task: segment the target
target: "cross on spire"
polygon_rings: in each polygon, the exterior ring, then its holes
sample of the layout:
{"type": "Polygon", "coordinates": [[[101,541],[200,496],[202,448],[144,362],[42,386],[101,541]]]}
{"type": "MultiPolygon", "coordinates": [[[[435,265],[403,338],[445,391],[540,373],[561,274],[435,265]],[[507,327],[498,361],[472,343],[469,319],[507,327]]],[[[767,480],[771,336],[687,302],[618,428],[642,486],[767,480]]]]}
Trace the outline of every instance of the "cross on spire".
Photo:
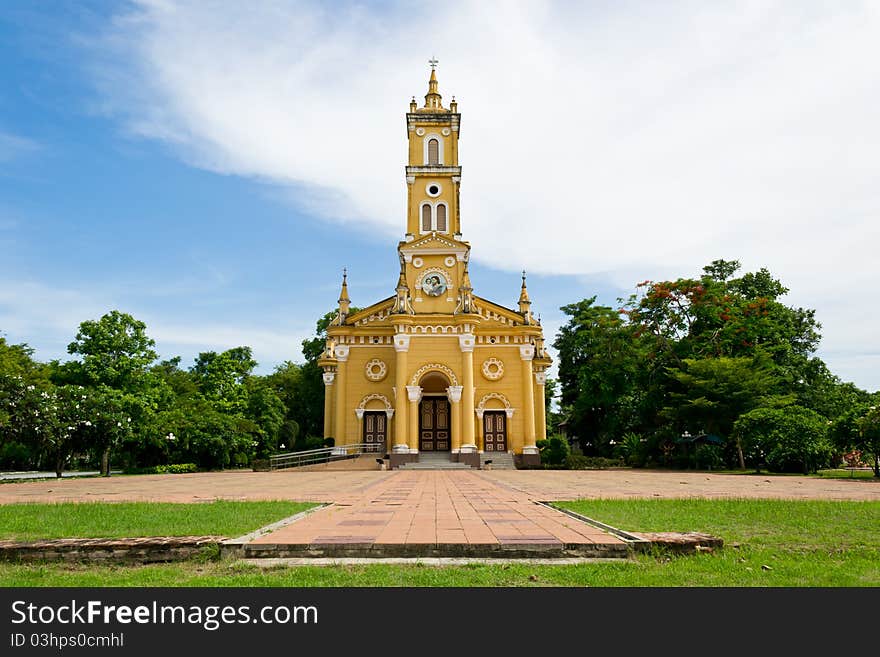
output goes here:
{"type": "Polygon", "coordinates": [[[434,55],[432,57],[428,62],[431,67],[432,70],[435,70],[436,67],[439,62],[434,55]]]}

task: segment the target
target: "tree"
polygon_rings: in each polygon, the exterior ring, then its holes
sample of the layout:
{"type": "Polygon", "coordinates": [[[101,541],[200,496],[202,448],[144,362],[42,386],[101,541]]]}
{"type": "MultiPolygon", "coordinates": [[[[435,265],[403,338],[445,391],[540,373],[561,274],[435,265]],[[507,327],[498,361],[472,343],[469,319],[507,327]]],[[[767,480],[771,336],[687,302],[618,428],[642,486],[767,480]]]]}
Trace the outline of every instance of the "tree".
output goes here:
{"type": "Polygon", "coordinates": [[[77,377],[83,385],[101,385],[127,392],[136,392],[148,384],[148,367],[156,360],[155,343],[146,333],[146,325],[128,314],[114,309],[96,321],[82,321],[73,342],[68,345],[68,353],[83,357],[81,361],[69,363],[67,369],[69,376],[77,377]]]}
{"type": "Polygon", "coordinates": [[[873,457],[873,470],[875,477],[880,477],[880,407],[876,406],[871,406],[863,416],[857,420],[858,440],[855,444],[855,446],[873,457]]]}
{"type": "Polygon", "coordinates": [[[200,353],[190,371],[193,375],[203,396],[216,405],[219,411],[246,414],[248,402],[248,389],[245,383],[258,363],[253,359],[251,347],[241,346],[218,353],[212,351],[200,353]]]}
{"type": "MultiPolygon", "coordinates": [[[[716,434],[726,438],[730,437],[734,423],[740,415],[758,406],[789,403],[792,399],[779,396],[780,380],[766,359],[757,356],[753,358],[731,358],[725,357],[694,359],[685,359],[680,367],[670,368],[669,375],[679,386],[669,392],[669,398],[672,403],[664,408],[664,413],[680,427],[716,434]]],[[[745,468],[742,446],[733,434],[740,468],[745,468]]]]}
{"type": "Polygon", "coordinates": [[[560,404],[567,419],[568,432],[577,437],[583,451],[610,452],[609,442],[612,438],[640,421],[639,408],[643,398],[650,390],[650,372],[644,368],[645,358],[641,340],[621,318],[620,314],[609,307],[595,305],[596,298],[592,297],[560,308],[570,319],[561,329],[554,343],[559,359],[560,404]]]}
{"type": "Polygon", "coordinates": [[[828,422],[824,417],[809,409],[793,405],[782,408],[758,408],[744,414],[736,421],[733,431],[737,439],[757,467],[764,461],[772,471],[800,471],[806,474],[828,464],[831,451],[828,441],[828,422]]]}

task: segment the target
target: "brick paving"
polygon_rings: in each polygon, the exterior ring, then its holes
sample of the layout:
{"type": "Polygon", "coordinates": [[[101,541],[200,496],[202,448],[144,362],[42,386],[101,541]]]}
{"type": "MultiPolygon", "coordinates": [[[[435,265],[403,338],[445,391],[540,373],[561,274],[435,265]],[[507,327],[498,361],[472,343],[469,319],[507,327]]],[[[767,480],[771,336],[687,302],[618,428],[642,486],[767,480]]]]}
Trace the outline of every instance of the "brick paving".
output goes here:
{"type": "MultiPolygon", "coordinates": [[[[195,502],[219,499],[248,500],[289,500],[344,503],[359,496],[370,487],[404,474],[399,471],[297,471],[255,472],[233,471],[169,475],[147,475],[18,482],[0,484],[0,503],[84,501],[148,501],[195,502]]],[[[565,471],[509,471],[493,470],[469,473],[474,476],[527,495],[536,500],[565,500],[583,498],[649,498],[653,497],[756,498],[853,500],[880,500],[880,481],[822,479],[796,476],[722,475],[709,473],[641,470],[565,471]]],[[[404,488],[396,491],[392,488],[384,493],[389,498],[406,499],[404,488]]]]}
{"type": "Polygon", "coordinates": [[[538,504],[527,494],[496,483],[477,472],[459,471],[397,471],[376,485],[366,488],[358,498],[334,505],[253,540],[246,548],[251,551],[272,546],[277,549],[325,550],[344,545],[347,550],[375,551],[383,555],[409,552],[429,548],[447,552],[484,553],[499,549],[556,551],[590,549],[600,546],[611,549],[625,547],[625,541],[600,529],[555,510],[538,504]]]}

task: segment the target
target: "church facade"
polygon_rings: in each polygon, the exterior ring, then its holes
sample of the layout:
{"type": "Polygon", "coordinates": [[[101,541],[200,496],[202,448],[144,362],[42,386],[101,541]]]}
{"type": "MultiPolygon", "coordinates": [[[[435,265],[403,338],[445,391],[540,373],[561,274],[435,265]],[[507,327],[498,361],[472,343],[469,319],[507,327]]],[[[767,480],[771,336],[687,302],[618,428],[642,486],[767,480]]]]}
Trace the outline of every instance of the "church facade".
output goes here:
{"type": "Polygon", "coordinates": [[[328,329],[326,346],[319,363],[324,373],[324,437],[334,439],[336,447],[364,442],[375,452],[388,455],[392,467],[419,459],[420,454],[440,452],[452,460],[479,467],[481,454],[509,452],[521,466],[540,463],[536,441],[546,437],[544,383],[551,360],[545,351],[542,327],[533,315],[524,274],[516,309],[476,296],[469,280],[470,242],[465,241],[459,200],[462,174],[458,153],[461,119],[455,99],[444,108],[433,60],[428,91],[422,108],[412,98],[406,118],[408,141],[406,233],[397,247],[400,271],[394,295],[353,313],[344,275],[337,316],[328,329]]]}

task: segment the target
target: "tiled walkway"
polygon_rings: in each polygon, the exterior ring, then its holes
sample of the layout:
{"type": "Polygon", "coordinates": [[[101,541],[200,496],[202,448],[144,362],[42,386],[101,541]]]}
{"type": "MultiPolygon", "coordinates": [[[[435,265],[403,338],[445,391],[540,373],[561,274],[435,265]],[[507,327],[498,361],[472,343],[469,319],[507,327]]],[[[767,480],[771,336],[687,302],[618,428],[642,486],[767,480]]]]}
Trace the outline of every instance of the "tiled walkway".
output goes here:
{"type": "Polygon", "coordinates": [[[409,554],[487,554],[509,552],[574,552],[585,553],[608,552],[617,554],[626,549],[625,541],[600,529],[535,502],[528,494],[498,484],[474,472],[460,471],[397,471],[377,484],[362,490],[360,494],[316,512],[251,542],[246,550],[261,556],[278,556],[317,551],[354,554],[372,551],[387,556],[409,554]]]}

